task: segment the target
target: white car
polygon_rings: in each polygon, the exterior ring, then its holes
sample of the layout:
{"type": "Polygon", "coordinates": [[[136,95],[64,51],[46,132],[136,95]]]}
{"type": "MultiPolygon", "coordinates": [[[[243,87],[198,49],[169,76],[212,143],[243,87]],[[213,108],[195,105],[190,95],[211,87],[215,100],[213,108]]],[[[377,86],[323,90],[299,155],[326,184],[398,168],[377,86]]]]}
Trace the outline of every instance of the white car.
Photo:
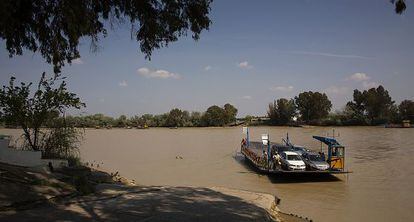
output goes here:
{"type": "Polygon", "coordinates": [[[281,160],[282,167],[286,170],[293,170],[302,171],[306,170],[306,166],[300,155],[298,153],[291,151],[283,151],[281,157],[282,157],[281,160]]]}

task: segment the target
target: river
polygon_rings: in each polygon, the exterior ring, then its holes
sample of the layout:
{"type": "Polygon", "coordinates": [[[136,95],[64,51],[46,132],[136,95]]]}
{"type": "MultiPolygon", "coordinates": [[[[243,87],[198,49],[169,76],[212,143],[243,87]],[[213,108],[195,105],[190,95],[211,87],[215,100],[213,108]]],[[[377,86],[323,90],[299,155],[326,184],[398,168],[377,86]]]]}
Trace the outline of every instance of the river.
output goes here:
{"type": "MultiPolygon", "coordinates": [[[[113,172],[118,171],[122,175],[135,180],[139,184],[150,185],[197,186],[220,186],[274,194],[281,199],[280,209],[285,212],[302,215],[317,221],[414,221],[414,163],[414,129],[389,129],[377,127],[336,127],[337,138],[346,148],[346,168],[354,173],[336,176],[337,180],[332,180],[283,178],[257,174],[247,165],[241,156],[237,155],[242,137],[241,128],[181,128],[177,129],[153,128],[145,130],[129,129],[120,129],[102,130],[89,129],[85,131],[85,139],[81,147],[81,158],[86,162],[99,163],[99,167],[113,172]]],[[[250,127],[251,140],[259,140],[262,133],[268,133],[272,142],[279,142],[288,132],[292,142],[316,150],[320,150],[320,142],[312,139],[312,135],[321,135],[332,134],[332,127],[293,128],[287,127],[250,127]]],[[[10,130],[0,130],[0,133],[10,133],[10,130]]]]}

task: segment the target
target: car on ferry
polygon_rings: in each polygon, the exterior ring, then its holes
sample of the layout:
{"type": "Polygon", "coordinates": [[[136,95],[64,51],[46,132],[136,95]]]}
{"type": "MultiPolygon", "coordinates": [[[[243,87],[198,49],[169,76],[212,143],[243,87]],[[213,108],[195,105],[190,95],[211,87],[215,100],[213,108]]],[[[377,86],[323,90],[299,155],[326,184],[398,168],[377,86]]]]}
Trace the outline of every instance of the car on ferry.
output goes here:
{"type": "Polygon", "coordinates": [[[281,152],[281,165],[284,170],[301,171],[307,170],[306,169],[306,165],[299,154],[293,151],[285,151],[281,152]]]}
{"type": "Polygon", "coordinates": [[[329,169],[329,165],[321,155],[317,153],[313,152],[307,152],[302,154],[302,158],[306,166],[306,169],[309,170],[315,170],[322,171],[327,170],[329,169]]]}

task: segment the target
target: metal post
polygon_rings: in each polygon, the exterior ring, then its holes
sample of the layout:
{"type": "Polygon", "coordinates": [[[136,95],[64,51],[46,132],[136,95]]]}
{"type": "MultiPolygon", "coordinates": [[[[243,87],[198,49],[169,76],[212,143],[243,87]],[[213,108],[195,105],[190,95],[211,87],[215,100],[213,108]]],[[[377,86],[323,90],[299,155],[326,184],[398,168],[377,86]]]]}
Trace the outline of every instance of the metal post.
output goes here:
{"type": "Polygon", "coordinates": [[[285,145],[290,145],[290,141],[288,131],[287,133],[287,138],[286,136],[287,144],[285,145]]]}
{"type": "Polygon", "coordinates": [[[323,151],[323,145],[321,141],[320,144],[321,154],[323,151]]]}
{"type": "Polygon", "coordinates": [[[270,147],[271,147],[270,142],[270,137],[268,133],[268,137],[267,152],[267,156],[268,160],[267,163],[269,169],[270,158],[271,160],[270,147]]]}
{"type": "Polygon", "coordinates": [[[251,146],[250,145],[249,132],[249,128],[247,128],[246,136],[247,138],[246,137],[247,143],[247,147],[251,146]]]}

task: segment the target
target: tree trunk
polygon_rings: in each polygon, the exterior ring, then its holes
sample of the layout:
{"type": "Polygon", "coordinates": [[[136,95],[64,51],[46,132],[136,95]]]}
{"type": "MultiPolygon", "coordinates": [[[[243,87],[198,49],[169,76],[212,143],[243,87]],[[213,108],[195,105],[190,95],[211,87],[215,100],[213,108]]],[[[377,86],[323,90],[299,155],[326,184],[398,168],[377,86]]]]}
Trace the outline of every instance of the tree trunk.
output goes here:
{"type": "Polygon", "coordinates": [[[37,147],[33,144],[30,134],[30,130],[26,127],[22,127],[27,141],[28,141],[29,145],[31,148],[32,149],[36,151],[37,151],[37,147]]]}

